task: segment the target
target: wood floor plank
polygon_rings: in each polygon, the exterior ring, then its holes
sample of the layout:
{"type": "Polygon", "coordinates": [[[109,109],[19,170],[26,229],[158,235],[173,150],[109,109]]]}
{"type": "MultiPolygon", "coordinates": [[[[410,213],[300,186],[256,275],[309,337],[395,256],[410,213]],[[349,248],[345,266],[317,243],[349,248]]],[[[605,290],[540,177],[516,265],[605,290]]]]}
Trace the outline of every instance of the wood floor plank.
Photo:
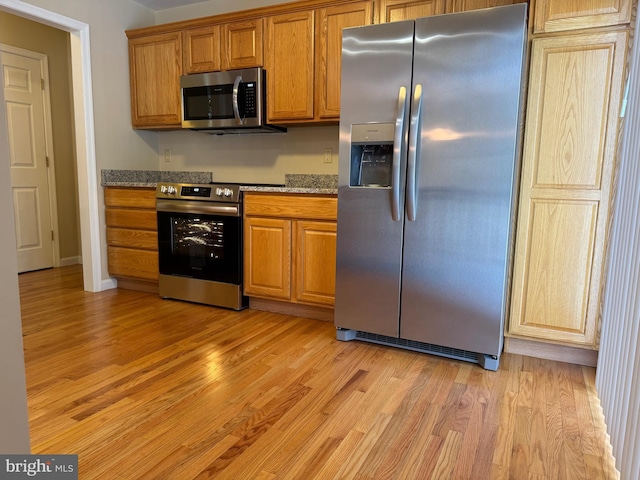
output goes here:
{"type": "Polygon", "coordinates": [[[353,479],[357,480],[422,479],[494,480],[500,478],[542,480],[617,479],[596,390],[594,369],[504,353],[497,372],[486,371],[473,364],[356,341],[337,342],[333,325],[326,322],[248,309],[239,312],[160,298],[150,293],[121,290],[94,293],[82,291],[82,267],[74,266],[19,275],[32,452],[78,454],[81,479],[261,479],[353,479]]]}

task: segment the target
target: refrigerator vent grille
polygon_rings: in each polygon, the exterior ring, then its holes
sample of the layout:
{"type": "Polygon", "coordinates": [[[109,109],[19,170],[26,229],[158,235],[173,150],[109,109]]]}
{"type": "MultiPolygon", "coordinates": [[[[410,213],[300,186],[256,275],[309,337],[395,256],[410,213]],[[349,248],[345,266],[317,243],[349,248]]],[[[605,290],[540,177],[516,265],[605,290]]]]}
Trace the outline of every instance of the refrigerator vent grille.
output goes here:
{"type": "Polygon", "coordinates": [[[399,338],[358,331],[355,337],[361,340],[384,345],[394,346],[414,351],[433,354],[469,362],[478,363],[478,353],[474,352],[437,345],[399,338]]]}

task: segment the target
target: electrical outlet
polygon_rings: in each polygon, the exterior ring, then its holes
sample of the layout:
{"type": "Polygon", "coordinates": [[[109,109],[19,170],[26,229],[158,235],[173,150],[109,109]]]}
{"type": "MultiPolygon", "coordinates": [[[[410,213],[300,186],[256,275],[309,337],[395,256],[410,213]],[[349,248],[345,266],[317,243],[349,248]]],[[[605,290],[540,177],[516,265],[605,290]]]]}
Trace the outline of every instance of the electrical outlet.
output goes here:
{"type": "Polygon", "coordinates": [[[331,164],[332,162],[332,148],[325,148],[324,151],[324,163],[327,164],[331,164]]]}
{"type": "Polygon", "coordinates": [[[167,148],[165,149],[164,150],[164,159],[165,163],[170,163],[171,161],[171,149],[167,148]]]}

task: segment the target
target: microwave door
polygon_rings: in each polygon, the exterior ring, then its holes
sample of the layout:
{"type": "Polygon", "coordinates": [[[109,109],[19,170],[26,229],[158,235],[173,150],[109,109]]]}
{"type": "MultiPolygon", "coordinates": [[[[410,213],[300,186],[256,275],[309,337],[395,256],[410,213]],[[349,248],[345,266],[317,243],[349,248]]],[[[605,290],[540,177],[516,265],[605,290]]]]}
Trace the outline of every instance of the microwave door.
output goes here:
{"type": "Polygon", "coordinates": [[[235,79],[233,87],[232,98],[232,105],[234,116],[238,125],[242,125],[244,122],[244,118],[241,117],[239,105],[239,96],[242,80],[242,76],[238,75],[235,79]]]}

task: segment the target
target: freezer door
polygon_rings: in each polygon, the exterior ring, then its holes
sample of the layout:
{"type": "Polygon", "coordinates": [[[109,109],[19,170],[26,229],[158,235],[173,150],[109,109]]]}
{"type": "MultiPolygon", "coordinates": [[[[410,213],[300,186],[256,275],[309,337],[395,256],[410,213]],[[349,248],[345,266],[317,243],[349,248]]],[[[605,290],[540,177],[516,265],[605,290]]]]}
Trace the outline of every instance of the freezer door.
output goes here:
{"type": "Polygon", "coordinates": [[[416,160],[414,177],[410,153],[408,179],[408,214],[414,215],[415,221],[406,221],[401,312],[401,338],[490,355],[499,355],[502,349],[503,324],[506,306],[507,283],[514,190],[518,169],[520,101],[526,22],[526,4],[419,19],[416,23],[416,44],[414,62],[414,92],[419,85],[422,90],[421,117],[414,119],[410,129],[422,124],[420,130],[411,130],[408,137],[415,142],[416,160]],[[416,177],[415,196],[409,195],[416,177]]]}
{"type": "Polygon", "coordinates": [[[335,325],[339,327],[398,337],[399,302],[403,231],[404,190],[406,163],[406,138],[408,119],[408,94],[411,85],[414,21],[347,29],[343,31],[338,207],[337,260],[335,313],[335,325]]]}

